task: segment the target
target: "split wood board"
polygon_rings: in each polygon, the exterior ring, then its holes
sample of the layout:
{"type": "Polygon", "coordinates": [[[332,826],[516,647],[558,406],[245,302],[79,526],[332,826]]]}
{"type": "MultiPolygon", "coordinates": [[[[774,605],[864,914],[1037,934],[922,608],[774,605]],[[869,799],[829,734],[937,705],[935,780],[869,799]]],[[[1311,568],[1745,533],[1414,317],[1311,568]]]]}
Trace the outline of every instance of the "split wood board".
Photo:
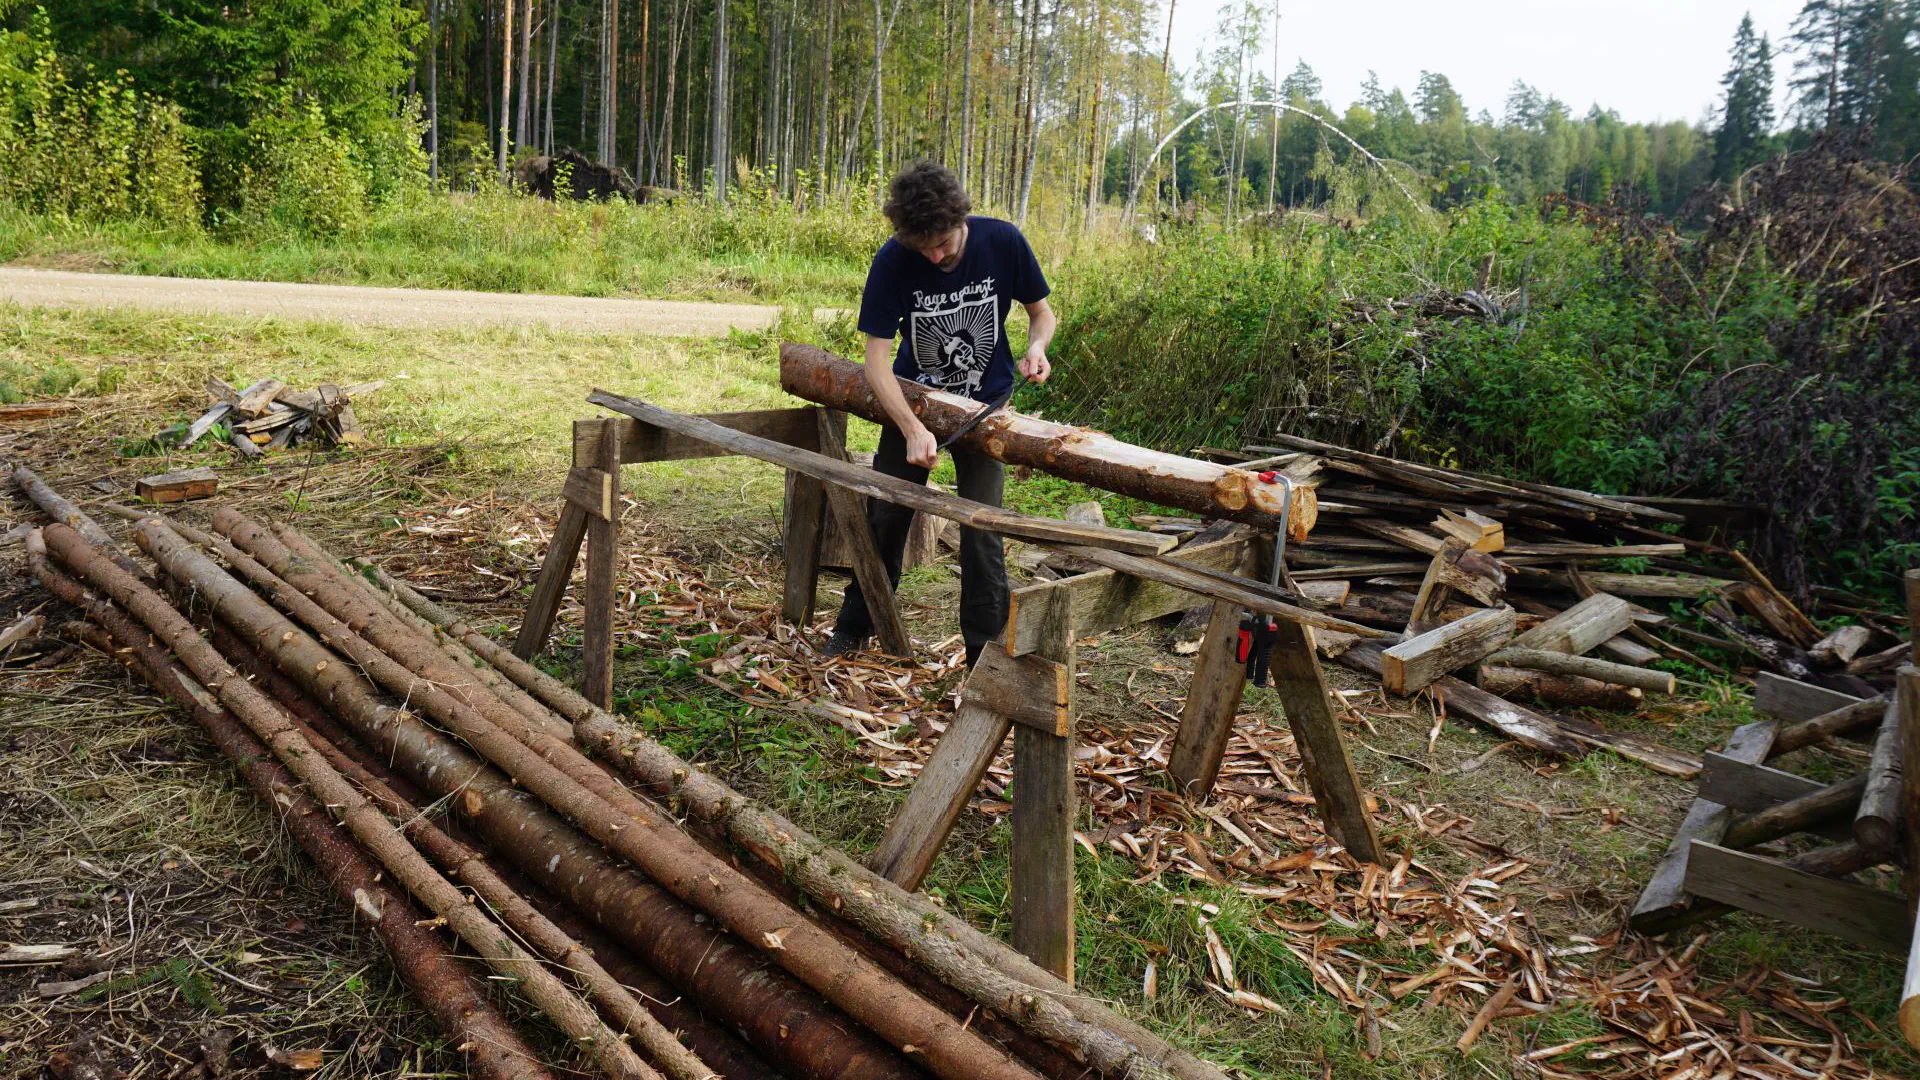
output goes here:
{"type": "Polygon", "coordinates": [[[135,492],[137,497],[156,503],[169,503],[209,497],[218,491],[218,478],[211,468],[197,468],[143,477],[136,481],[135,492]]]}
{"type": "Polygon", "coordinates": [[[1015,656],[998,647],[983,650],[968,678],[961,699],[963,707],[979,708],[1051,735],[1064,736],[1072,732],[1071,714],[1073,681],[1067,666],[1035,654],[1015,656]]]}
{"type": "MultiPolygon", "coordinates": [[[[1713,844],[1724,837],[1734,811],[1723,805],[1697,796],[1655,868],[1630,915],[1630,926],[1641,933],[1656,934],[1683,923],[1690,906],[1686,881],[1691,845],[1697,840],[1713,844]]],[[[1768,720],[1743,725],[1730,734],[1723,755],[1736,761],[1756,763],[1765,761],[1778,730],[1776,721],[1768,720]]]]}
{"type": "Polygon", "coordinates": [[[1742,813],[1754,813],[1825,788],[1825,784],[1788,772],[1753,762],[1743,761],[1717,751],[1706,753],[1697,795],[1742,813]]]}
{"type": "Polygon", "coordinates": [[[1500,649],[1513,635],[1516,617],[1513,608],[1503,607],[1483,609],[1463,619],[1441,625],[1395,645],[1383,653],[1383,681],[1388,691],[1403,695],[1415,693],[1449,672],[1471,664],[1500,649]]]}
{"type": "Polygon", "coordinates": [[[1857,703],[1861,698],[1766,672],[1755,675],[1754,707],[1759,711],[1784,721],[1803,721],[1857,703]]]}
{"type": "MultiPolygon", "coordinates": [[[[617,418],[619,428],[621,464],[629,464],[730,456],[733,451],[628,417],[617,418]]],[[[809,450],[819,450],[816,415],[821,409],[810,407],[701,414],[700,418],[721,426],[809,450]]],[[[597,429],[591,426],[599,421],[576,421],[574,431],[574,464],[591,464],[596,458],[597,429]]],[[[839,426],[844,438],[844,414],[840,414],[839,426]]]]}
{"type": "MultiPolygon", "coordinates": [[[[1194,593],[1104,568],[1087,574],[1028,586],[1010,593],[1007,628],[1001,637],[1009,652],[1016,656],[1030,653],[1037,648],[1047,621],[1047,598],[1057,592],[1066,594],[1072,615],[1072,631],[1075,637],[1089,637],[1183,611],[1200,601],[1194,593]]],[[[1184,564],[1232,573],[1246,556],[1249,541],[1241,537],[1180,548],[1175,555],[1184,564]]]]}
{"type": "Polygon", "coordinates": [[[1836,935],[1858,945],[1898,955],[1907,953],[1914,927],[1904,900],[1892,893],[1799,870],[1762,856],[1731,850],[1696,838],[1689,846],[1684,883],[1685,892],[1805,928],[1836,935]]]}

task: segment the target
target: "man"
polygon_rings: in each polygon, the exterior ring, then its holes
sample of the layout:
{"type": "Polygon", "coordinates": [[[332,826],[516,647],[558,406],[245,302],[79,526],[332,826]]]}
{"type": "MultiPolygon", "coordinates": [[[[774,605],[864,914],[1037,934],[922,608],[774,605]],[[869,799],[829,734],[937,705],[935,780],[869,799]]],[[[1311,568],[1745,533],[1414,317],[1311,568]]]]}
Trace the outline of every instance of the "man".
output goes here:
{"type": "MultiPolygon", "coordinates": [[[[857,323],[865,336],[866,376],[887,415],[874,463],[876,471],[923,484],[936,461],[936,440],[909,408],[895,376],[985,402],[996,401],[1012,389],[1015,366],[1004,328],[1013,301],[1023,304],[1030,317],[1028,343],[1017,369],[1028,380],[1044,384],[1051,371],[1046,352],[1057,323],[1046,298],[1050,289],[1027,240],[1011,222],[970,214],[971,201],[949,168],[920,161],[894,178],[884,210],[896,232],[872,260],[857,323]]],[[[1000,536],[962,527],[960,545],[961,583],[960,623],[969,667],[1004,627],[1008,609],[1008,583],[1000,536]]],[[[869,522],[891,583],[897,585],[913,510],[869,499],[869,522]]],[[[1005,466],[984,453],[952,447],[960,496],[992,505],[1001,504],[1005,466]]],[[[825,654],[842,656],[863,646],[874,627],[858,582],[851,583],[825,654]]]]}

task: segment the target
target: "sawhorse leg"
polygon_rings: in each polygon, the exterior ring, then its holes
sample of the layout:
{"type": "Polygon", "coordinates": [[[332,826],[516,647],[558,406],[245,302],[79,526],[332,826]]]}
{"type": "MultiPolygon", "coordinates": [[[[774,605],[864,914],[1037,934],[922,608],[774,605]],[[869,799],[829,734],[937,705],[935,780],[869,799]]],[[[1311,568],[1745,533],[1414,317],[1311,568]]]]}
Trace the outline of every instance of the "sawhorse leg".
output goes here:
{"type": "Polygon", "coordinates": [[[1329,702],[1329,691],[1307,627],[1281,619],[1271,658],[1271,681],[1302,754],[1303,765],[1320,817],[1331,835],[1357,859],[1383,865],[1383,856],[1344,737],[1329,702]]]}
{"type": "MultiPolygon", "coordinates": [[[[912,645],[901,618],[893,589],[873,538],[862,503],[853,491],[833,484],[825,484],[826,495],[835,517],[845,531],[853,570],[882,648],[892,655],[904,658],[912,657],[912,645]]],[[[822,410],[819,429],[821,453],[846,460],[847,455],[841,438],[826,410],[822,410]]]]}
{"type": "MultiPolygon", "coordinates": [[[[1075,978],[1075,928],[1074,829],[1077,813],[1072,761],[1073,737],[1070,722],[1067,732],[1058,734],[1022,725],[1015,734],[1012,828],[1012,945],[1039,965],[1070,984],[1075,978]]],[[[1051,596],[1047,621],[1036,656],[1063,667],[1067,686],[1073,684],[1075,663],[1071,600],[1065,592],[1051,596]]]]}

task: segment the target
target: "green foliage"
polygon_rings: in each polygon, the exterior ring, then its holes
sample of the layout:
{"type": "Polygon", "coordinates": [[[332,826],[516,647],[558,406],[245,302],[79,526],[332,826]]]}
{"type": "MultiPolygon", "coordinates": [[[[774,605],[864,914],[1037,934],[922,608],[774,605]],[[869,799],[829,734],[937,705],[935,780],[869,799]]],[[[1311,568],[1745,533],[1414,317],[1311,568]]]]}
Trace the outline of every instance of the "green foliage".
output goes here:
{"type": "Polygon", "coordinates": [[[70,363],[58,360],[48,364],[30,367],[13,360],[0,360],[0,404],[9,404],[31,399],[64,396],[78,385],[82,377],[80,370],[70,363]]]}
{"type": "Polygon", "coordinates": [[[368,190],[347,138],[329,129],[317,103],[296,104],[289,96],[278,108],[254,119],[245,129],[224,133],[217,141],[221,150],[211,171],[218,177],[212,188],[226,225],[239,227],[250,234],[324,238],[359,231],[368,221],[368,190]]]}
{"type": "Polygon", "coordinates": [[[177,105],[138,91],[125,71],[103,77],[89,67],[76,67],[56,54],[44,8],[25,32],[0,33],[0,182],[0,201],[48,213],[88,220],[136,217],[177,228],[191,228],[198,218],[199,184],[196,155],[177,105]]]}

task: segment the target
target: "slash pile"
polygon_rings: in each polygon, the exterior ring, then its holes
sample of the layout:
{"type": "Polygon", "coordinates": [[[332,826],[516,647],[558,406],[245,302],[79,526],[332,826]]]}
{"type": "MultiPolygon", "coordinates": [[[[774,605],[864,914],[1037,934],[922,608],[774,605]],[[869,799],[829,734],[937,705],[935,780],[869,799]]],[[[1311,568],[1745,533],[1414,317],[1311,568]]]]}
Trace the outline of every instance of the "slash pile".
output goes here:
{"type": "Polygon", "coordinates": [[[980,1077],[1133,1076],[1223,1080],[1221,1071],[1156,1039],[920,897],[907,894],[644,738],[395,581],[355,574],[295,529],[267,527],[222,507],[210,533],[161,518],[141,517],[132,535],[152,567],[137,562],[73,504],[34,479],[20,484],[56,522],[28,537],[29,568],[43,586],[82,615],[66,631],[109,651],[196,718],[280,815],[341,896],[382,936],[402,976],[483,1078],[551,1076],[504,1016],[479,995],[444,931],[569,1038],[585,1068],[604,1076],[980,1077]],[[445,823],[419,808],[445,806],[445,823]]]}
{"type": "Polygon", "coordinates": [[[187,448],[208,435],[218,425],[225,425],[227,443],[244,458],[255,458],[267,450],[289,448],[316,441],[323,446],[363,447],[370,444],[353,411],[352,401],[381,389],[383,381],[340,386],[326,382],[311,390],[295,390],[279,379],[264,378],[238,390],[218,378],[207,379],[208,408],[181,433],[177,446],[187,448]]]}

